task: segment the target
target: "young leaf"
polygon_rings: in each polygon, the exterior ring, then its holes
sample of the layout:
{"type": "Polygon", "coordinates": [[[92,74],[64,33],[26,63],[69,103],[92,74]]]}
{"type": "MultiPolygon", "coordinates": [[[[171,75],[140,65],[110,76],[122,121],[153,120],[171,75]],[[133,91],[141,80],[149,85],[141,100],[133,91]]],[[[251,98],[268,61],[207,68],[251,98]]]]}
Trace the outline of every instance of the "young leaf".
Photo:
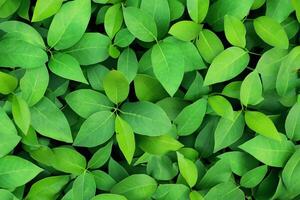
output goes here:
{"type": "Polygon", "coordinates": [[[50,70],[55,74],[62,77],[67,79],[76,81],[88,84],[87,80],[85,78],[78,62],[75,58],[68,54],[62,53],[55,53],[51,58],[48,64],[50,70]]]}
{"type": "Polygon", "coordinates": [[[264,99],[262,95],[262,84],[258,73],[255,69],[253,72],[249,73],[245,79],[243,80],[240,91],[240,99],[242,104],[246,106],[250,104],[251,105],[255,105],[259,103],[264,99]]]}
{"type": "Polygon", "coordinates": [[[9,74],[5,73],[1,71],[0,72],[0,93],[6,95],[11,93],[16,89],[18,84],[18,80],[13,76],[9,74]]]}
{"type": "Polygon", "coordinates": [[[96,169],[102,167],[109,159],[111,155],[112,147],[112,142],[110,142],[105,145],[105,146],[100,148],[95,152],[91,158],[88,163],[88,168],[91,169],[96,169]]]}
{"type": "Polygon", "coordinates": [[[210,96],[208,99],[208,103],[209,105],[212,109],[215,112],[220,116],[223,118],[225,118],[231,120],[234,118],[234,111],[231,104],[227,99],[222,96],[218,95],[213,95],[215,96],[210,96]]]}
{"type": "Polygon", "coordinates": [[[268,116],[263,113],[255,111],[246,111],[245,114],[245,120],[248,127],[257,133],[269,138],[280,141],[281,139],[281,137],[277,130],[277,129],[272,121],[268,116]]]}
{"type": "Polygon", "coordinates": [[[209,5],[209,0],[187,0],[187,7],[190,18],[195,22],[199,24],[204,20],[208,11],[209,5]]]}
{"type": "Polygon", "coordinates": [[[38,0],[35,5],[34,11],[33,13],[32,22],[42,21],[43,20],[55,14],[60,8],[63,2],[63,0],[52,0],[46,1],[42,0],[38,0]]]}
{"type": "Polygon", "coordinates": [[[186,41],[190,41],[195,39],[198,36],[201,29],[201,26],[198,24],[192,21],[180,21],[171,26],[171,27],[169,31],[169,34],[173,35],[176,38],[180,40],[186,41]]]}
{"type": "Polygon", "coordinates": [[[93,114],[87,118],[81,126],[79,131],[74,141],[73,145],[77,146],[86,147],[93,147],[104,143],[110,139],[113,136],[114,132],[114,127],[115,115],[113,112],[107,111],[101,111],[93,114]]]}
{"type": "Polygon", "coordinates": [[[181,153],[177,152],[177,156],[179,169],[180,173],[184,178],[187,182],[190,187],[192,187],[196,184],[198,177],[198,171],[196,165],[190,160],[184,157],[181,153]]]}
{"type": "Polygon", "coordinates": [[[204,99],[199,99],[199,100],[190,105],[185,107],[179,114],[175,119],[174,122],[177,126],[177,134],[180,136],[184,136],[192,134],[195,131],[199,128],[202,122],[206,112],[207,105],[207,101],[204,99]]]}
{"type": "Polygon", "coordinates": [[[285,122],[285,127],[286,133],[289,139],[293,140],[294,141],[299,141],[300,139],[300,121],[299,123],[300,115],[300,102],[296,102],[291,109],[290,109],[285,122]]]}
{"type": "Polygon", "coordinates": [[[233,16],[227,15],[225,15],[224,20],[224,30],[226,38],[233,46],[237,46],[243,48],[246,46],[246,29],[244,25],[240,20],[233,16]]]}
{"type": "Polygon", "coordinates": [[[148,102],[142,101],[143,102],[129,103],[125,103],[121,108],[121,110],[120,117],[129,123],[135,133],[148,136],[158,136],[166,134],[170,131],[171,127],[171,123],[169,118],[163,109],[158,106],[158,105],[148,102]]]}
{"type": "Polygon", "coordinates": [[[36,131],[42,135],[56,140],[63,141],[69,143],[73,142],[70,126],[66,118],[63,113],[52,101],[45,97],[43,97],[35,106],[31,107],[30,111],[31,115],[31,124],[36,131]]]}
{"type": "Polygon", "coordinates": [[[249,62],[250,58],[250,57],[247,52],[240,48],[236,47],[229,47],[217,56],[213,61],[210,67],[209,68],[204,81],[204,85],[209,85],[226,81],[231,79],[235,77],[241,73],[247,66],[249,62]],[[223,73],[225,69],[226,73],[223,73]]]}
{"type": "Polygon", "coordinates": [[[121,4],[116,4],[110,7],[109,7],[105,14],[104,23],[104,27],[106,32],[110,38],[113,38],[115,34],[119,31],[122,25],[123,21],[123,15],[121,7],[121,4]]]}
{"type": "Polygon", "coordinates": [[[124,76],[122,72],[114,70],[110,71],[105,77],[103,81],[103,86],[106,94],[111,101],[116,104],[120,103],[125,100],[128,96],[129,92],[129,83],[125,76],[124,76]]]}
{"type": "Polygon", "coordinates": [[[142,11],[142,10],[135,7],[125,7],[127,8],[123,8],[124,21],[129,31],[137,38],[142,41],[147,42],[151,42],[157,39],[157,27],[155,22],[153,18],[147,13],[142,11]]]}
{"type": "Polygon", "coordinates": [[[133,131],[130,125],[120,117],[118,116],[117,115],[115,122],[115,127],[116,137],[118,144],[119,147],[121,151],[125,157],[129,165],[130,164],[131,164],[135,151],[135,139],[133,131]]]}
{"type": "Polygon", "coordinates": [[[249,188],[253,188],[257,186],[263,179],[267,173],[268,169],[269,168],[265,165],[263,165],[249,171],[242,176],[241,179],[240,183],[242,187],[249,188]]]}
{"type": "Polygon", "coordinates": [[[31,116],[28,104],[26,102],[23,98],[15,95],[13,98],[12,105],[12,111],[13,117],[15,122],[22,132],[26,135],[28,131],[30,124],[31,120],[31,116]]]}
{"type": "Polygon", "coordinates": [[[163,42],[164,43],[159,43],[153,46],[151,54],[151,59],[152,63],[153,71],[156,77],[165,89],[169,94],[171,97],[175,94],[179,87],[183,78],[184,72],[184,59],[180,50],[178,47],[172,44],[167,43],[163,42]]]}
{"type": "Polygon", "coordinates": [[[268,44],[272,46],[284,49],[287,49],[289,45],[289,41],[286,33],[282,26],[272,18],[266,16],[262,16],[257,18],[256,18],[253,23],[255,31],[262,40],[268,44]]]}
{"type": "Polygon", "coordinates": [[[157,184],[155,180],[151,177],[147,175],[143,174],[134,174],[124,179],[115,185],[110,191],[114,194],[118,194],[123,195],[127,198],[132,200],[147,199],[151,197],[153,195],[157,188],[157,184]]]}

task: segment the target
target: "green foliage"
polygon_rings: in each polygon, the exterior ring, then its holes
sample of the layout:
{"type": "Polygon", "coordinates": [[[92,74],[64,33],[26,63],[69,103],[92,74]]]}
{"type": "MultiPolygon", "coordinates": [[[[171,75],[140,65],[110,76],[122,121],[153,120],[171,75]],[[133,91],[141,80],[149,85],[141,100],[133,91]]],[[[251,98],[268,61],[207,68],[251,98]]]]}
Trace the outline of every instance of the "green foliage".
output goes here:
{"type": "Polygon", "coordinates": [[[233,200],[258,199],[296,200],[300,198],[300,153],[299,149],[300,133],[300,49],[299,45],[300,17],[300,0],[35,0],[0,0],[0,200],[187,200],[233,200]]]}

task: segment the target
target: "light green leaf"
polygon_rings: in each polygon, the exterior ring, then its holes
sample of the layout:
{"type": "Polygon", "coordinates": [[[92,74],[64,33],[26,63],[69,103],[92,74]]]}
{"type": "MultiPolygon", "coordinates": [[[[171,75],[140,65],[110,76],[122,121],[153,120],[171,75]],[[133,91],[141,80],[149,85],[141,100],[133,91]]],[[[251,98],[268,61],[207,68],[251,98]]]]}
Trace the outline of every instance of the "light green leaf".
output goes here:
{"type": "Polygon", "coordinates": [[[50,200],[57,199],[60,194],[61,190],[67,185],[70,179],[70,176],[64,175],[60,176],[53,176],[44,178],[34,183],[31,187],[26,197],[26,199],[35,200],[43,199],[44,200],[50,200]]]}
{"type": "Polygon", "coordinates": [[[95,152],[91,158],[88,163],[88,168],[91,169],[96,169],[102,167],[109,159],[111,155],[112,146],[112,142],[110,142],[105,145],[105,146],[100,148],[95,152]]]}
{"type": "Polygon", "coordinates": [[[156,77],[169,94],[171,96],[173,96],[178,89],[180,85],[183,78],[184,72],[184,59],[180,50],[176,45],[163,42],[164,43],[159,43],[154,46],[153,45],[151,56],[153,71],[156,77]]]}
{"type": "Polygon", "coordinates": [[[80,40],[74,45],[70,48],[65,51],[65,53],[67,53],[73,56],[78,61],[80,65],[90,65],[98,63],[103,61],[107,59],[108,57],[108,49],[111,42],[109,38],[107,36],[100,33],[84,33],[80,40]]]}
{"type": "Polygon", "coordinates": [[[238,186],[231,182],[224,182],[226,183],[221,183],[215,186],[208,191],[204,198],[206,200],[214,200],[219,198],[222,197],[222,199],[240,200],[244,200],[245,198],[245,196],[242,190],[240,190],[238,186]]]}
{"type": "Polygon", "coordinates": [[[37,0],[37,2],[36,2],[33,14],[32,21],[33,22],[41,21],[55,14],[60,8],[63,2],[63,0],[50,0],[46,1],[42,0],[37,0]]]}
{"type": "Polygon", "coordinates": [[[16,124],[25,135],[27,134],[30,124],[31,120],[31,116],[28,104],[26,102],[23,98],[15,95],[13,98],[12,103],[12,112],[14,120],[16,124]]]}
{"type": "Polygon", "coordinates": [[[217,56],[213,61],[209,68],[204,81],[204,85],[209,85],[226,81],[231,79],[235,77],[241,73],[247,66],[249,62],[250,58],[250,57],[246,51],[240,48],[236,47],[229,47],[217,56]],[[223,72],[226,71],[226,73],[223,72]]]}
{"type": "Polygon", "coordinates": [[[208,103],[209,105],[215,113],[223,118],[227,118],[225,119],[232,120],[234,117],[234,111],[231,104],[227,99],[222,96],[218,95],[213,95],[215,96],[210,96],[208,99],[208,103]]]}
{"type": "Polygon", "coordinates": [[[17,78],[16,78],[13,76],[9,74],[5,73],[1,71],[0,72],[0,93],[6,95],[11,93],[17,88],[18,82],[17,78]]]}
{"type": "Polygon", "coordinates": [[[284,49],[287,49],[289,46],[289,41],[286,33],[282,26],[280,24],[270,17],[265,16],[261,16],[261,17],[256,18],[253,23],[255,31],[262,40],[268,44],[272,46],[284,49]]]}
{"type": "Polygon", "coordinates": [[[125,76],[127,78],[128,82],[131,82],[135,77],[137,73],[139,65],[138,62],[135,52],[131,49],[130,48],[126,48],[121,54],[118,59],[117,67],[118,71],[122,72],[125,76]]]}
{"type": "Polygon", "coordinates": [[[6,18],[15,13],[19,7],[21,3],[21,1],[19,0],[8,0],[3,3],[3,4],[0,8],[0,18],[6,18]]]}
{"type": "Polygon", "coordinates": [[[21,186],[25,184],[31,180],[35,177],[41,172],[43,171],[43,169],[24,159],[17,156],[16,156],[11,155],[0,158],[0,187],[9,189],[21,186]]]}
{"type": "Polygon", "coordinates": [[[175,119],[174,122],[177,126],[177,134],[180,136],[184,136],[189,135],[196,131],[200,126],[202,122],[206,112],[207,105],[207,101],[204,99],[200,99],[190,105],[185,107],[179,114],[175,119]]]}
{"type": "Polygon", "coordinates": [[[146,136],[142,136],[138,137],[138,141],[137,142],[139,147],[144,151],[148,153],[158,155],[162,155],[167,153],[171,151],[176,151],[183,147],[184,145],[172,137],[168,135],[164,135],[160,136],[150,136],[152,137],[146,136]]]}
{"type": "Polygon", "coordinates": [[[33,106],[34,105],[40,101],[44,95],[48,86],[49,80],[49,75],[46,66],[42,66],[37,68],[31,69],[27,69],[24,76],[21,78],[20,83],[21,95],[26,102],[27,102],[29,106],[33,106]]]}
{"type": "Polygon", "coordinates": [[[290,109],[286,118],[285,125],[286,135],[287,133],[288,138],[294,141],[299,141],[300,139],[300,102],[296,102],[291,109],[290,109]]]}
{"type": "Polygon", "coordinates": [[[105,14],[104,23],[104,27],[106,32],[110,38],[113,38],[115,35],[120,29],[123,23],[123,15],[121,7],[121,4],[116,4],[110,7],[109,7],[105,14]]]}
{"type": "Polygon", "coordinates": [[[120,117],[118,116],[117,115],[115,122],[115,129],[117,142],[120,149],[128,163],[129,164],[131,164],[135,151],[135,139],[133,131],[130,125],[120,117]]]}
{"type": "Polygon", "coordinates": [[[267,173],[268,169],[269,168],[265,165],[263,165],[249,171],[242,176],[241,179],[240,183],[242,187],[249,188],[253,188],[257,186],[263,179],[267,173]]]}
{"type": "Polygon", "coordinates": [[[158,136],[166,134],[171,130],[171,124],[170,120],[164,110],[157,105],[149,102],[143,101],[142,102],[130,103],[125,103],[121,108],[121,110],[120,117],[126,121],[132,127],[134,132],[138,134],[150,136],[158,136]]]}
{"type": "Polygon", "coordinates": [[[90,173],[85,171],[85,172],[76,178],[73,184],[72,190],[73,196],[72,200],[89,200],[96,195],[96,184],[93,175],[90,173]]]}
{"type": "Polygon", "coordinates": [[[79,131],[74,141],[73,145],[77,146],[86,147],[93,147],[104,143],[110,139],[113,136],[114,132],[114,128],[115,114],[109,111],[101,111],[93,114],[87,118],[81,126],[79,131]]]}
{"type": "Polygon", "coordinates": [[[62,53],[55,53],[51,58],[48,64],[49,68],[51,71],[53,73],[66,79],[81,82],[87,84],[89,83],[87,81],[86,78],[85,78],[78,62],[75,58],[68,54],[62,53]]]}
{"type": "Polygon", "coordinates": [[[243,115],[241,111],[233,113],[233,119],[231,119],[221,118],[219,121],[214,134],[215,144],[214,148],[214,152],[216,152],[222,149],[231,145],[241,138],[243,134],[245,124],[243,115]]]}
{"type": "Polygon", "coordinates": [[[9,190],[1,189],[0,190],[0,198],[4,200],[19,200],[15,195],[14,197],[14,193],[13,195],[9,190]]]}
{"type": "Polygon", "coordinates": [[[113,194],[101,194],[97,195],[90,200],[127,200],[127,198],[121,195],[113,194]]]}
{"type": "Polygon", "coordinates": [[[232,81],[223,88],[222,95],[226,96],[231,98],[240,99],[240,90],[242,82],[243,81],[232,81]]]}
{"type": "Polygon", "coordinates": [[[112,70],[106,75],[103,81],[103,84],[104,90],[107,96],[113,103],[117,104],[122,102],[128,97],[129,91],[129,83],[128,81],[122,72],[114,70],[112,70]]]}
{"type": "Polygon", "coordinates": [[[195,22],[191,21],[180,21],[172,25],[169,31],[169,34],[180,40],[186,41],[190,41],[195,39],[198,36],[201,29],[201,26],[195,22]]]}
{"type": "Polygon", "coordinates": [[[52,164],[54,168],[60,171],[67,173],[73,173],[71,174],[79,175],[85,171],[86,165],[86,160],[84,156],[71,147],[67,146],[63,146],[61,147],[57,147],[53,149],[52,149],[54,156],[54,160],[52,164]]]}
{"type": "Polygon", "coordinates": [[[109,101],[109,99],[104,95],[103,94],[90,89],[80,89],[75,91],[68,94],[65,98],[68,105],[80,116],[84,118],[87,118],[93,114],[100,111],[109,111],[113,109],[113,103],[109,101]]]}
{"type": "Polygon", "coordinates": [[[225,15],[224,20],[224,30],[226,38],[232,45],[237,46],[243,48],[246,46],[246,29],[243,23],[237,18],[233,16],[227,15],[225,15]]]}
{"type": "Polygon", "coordinates": [[[215,33],[207,29],[203,29],[199,34],[199,38],[196,41],[196,45],[200,53],[203,58],[207,63],[211,63],[216,56],[221,53],[224,49],[224,47],[221,41],[215,33]]]}
{"type": "Polygon", "coordinates": [[[51,101],[47,98],[43,97],[37,104],[30,109],[31,115],[31,124],[33,127],[38,133],[42,135],[53,139],[70,143],[73,141],[71,132],[69,124],[66,118],[61,110],[51,101]]]}
{"type": "Polygon", "coordinates": [[[196,184],[198,177],[198,171],[196,166],[195,163],[188,159],[184,157],[181,153],[177,152],[177,156],[179,169],[180,173],[187,182],[190,187],[192,187],[196,184]]]}
{"type": "Polygon", "coordinates": [[[255,69],[253,72],[249,73],[243,81],[241,86],[240,93],[240,99],[242,104],[246,106],[251,105],[255,105],[259,103],[264,99],[262,95],[262,91],[263,92],[261,80],[257,71],[255,69]]]}
{"type": "Polygon", "coordinates": [[[143,174],[134,174],[124,179],[118,183],[112,188],[111,192],[115,194],[118,194],[123,195],[127,198],[131,200],[138,200],[147,199],[151,197],[153,195],[157,188],[157,184],[155,180],[151,177],[147,175],[143,174]]]}
{"type": "Polygon", "coordinates": [[[195,191],[191,191],[189,195],[190,200],[204,200],[204,198],[199,192],[195,191]]]}
{"type": "Polygon", "coordinates": [[[91,0],[75,0],[71,1],[65,3],[54,17],[48,31],[47,41],[49,46],[53,47],[57,50],[65,49],[71,47],[79,41],[83,35],[87,27],[91,14],[91,0]]]}
{"type": "Polygon", "coordinates": [[[269,138],[280,141],[281,139],[281,137],[277,129],[272,121],[268,116],[263,113],[256,111],[246,111],[245,114],[245,121],[247,125],[249,128],[257,133],[269,138]]]}
{"type": "Polygon", "coordinates": [[[142,41],[147,42],[151,42],[157,39],[157,29],[156,24],[154,20],[151,16],[151,15],[147,13],[142,11],[142,10],[135,7],[125,7],[127,8],[123,8],[124,21],[129,31],[137,38],[142,41]]]}
{"type": "Polygon", "coordinates": [[[299,23],[300,20],[300,2],[296,0],[291,0],[292,5],[295,10],[296,14],[296,16],[299,23]]]}
{"type": "Polygon", "coordinates": [[[286,163],[295,150],[294,144],[291,142],[285,139],[284,136],[280,136],[282,137],[281,141],[274,140],[260,135],[259,135],[254,138],[246,142],[239,146],[239,148],[245,151],[263,163],[269,166],[278,167],[283,167],[286,163]]]}
{"type": "Polygon", "coordinates": [[[280,23],[283,21],[294,11],[291,1],[279,0],[267,0],[266,3],[266,16],[270,17],[280,23]]]}
{"type": "Polygon", "coordinates": [[[115,36],[114,41],[114,45],[115,45],[119,47],[127,47],[134,41],[135,37],[131,34],[127,28],[124,28],[122,29],[118,32],[117,33],[115,36]]]}
{"type": "Polygon", "coordinates": [[[97,189],[104,191],[110,191],[110,190],[116,183],[116,182],[110,175],[103,171],[99,170],[97,170],[90,172],[93,174],[96,184],[97,189]]]}
{"type": "Polygon", "coordinates": [[[207,14],[209,6],[209,0],[187,0],[187,7],[190,18],[195,22],[199,24],[204,20],[207,14]]]}
{"type": "Polygon", "coordinates": [[[100,91],[104,91],[103,86],[103,80],[106,75],[109,71],[105,66],[98,64],[90,66],[87,69],[87,74],[88,80],[90,84],[92,89],[100,91]]]}

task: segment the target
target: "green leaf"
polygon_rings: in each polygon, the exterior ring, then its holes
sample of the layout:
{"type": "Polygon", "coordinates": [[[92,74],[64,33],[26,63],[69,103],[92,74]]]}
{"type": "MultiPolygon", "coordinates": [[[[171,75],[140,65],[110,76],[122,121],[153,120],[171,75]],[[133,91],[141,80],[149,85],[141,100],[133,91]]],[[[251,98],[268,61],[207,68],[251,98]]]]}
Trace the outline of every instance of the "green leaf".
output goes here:
{"type": "Polygon", "coordinates": [[[48,59],[46,52],[37,46],[35,46],[25,41],[16,38],[10,37],[6,38],[3,38],[0,42],[0,66],[8,66],[12,68],[14,67],[31,68],[39,67],[45,64],[48,59]]]}
{"type": "Polygon", "coordinates": [[[18,80],[13,76],[9,74],[5,73],[1,71],[0,72],[0,92],[1,94],[5,94],[6,95],[11,93],[16,89],[18,84],[18,80]]]}
{"type": "Polygon", "coordinates": [[[130,103],[126,103],[122,105],[121,110],[120,117],[126,121],[132,127],[134,132],[141,135],[152,136],[158,136],[166,134],[170,131],[171,127],[171,123],[170,120],[164,110],[157,105],[154,104],[149,102],[143,101],[142,102],[130,103]]]}
{"type": "Polygon", "coordinates": [[[184,157],[181,153],[177,152],[177,156],[179,169],[180,173],[184,178],[187,182],[190,187],[192,187],[196,184],[198,177],[198,171],[196,165],[190,160],[184,157]]]}
{"type": "Polygon", "coordinates": [[[222,197],[222,199],[242,200],[246,199],[245,198],[245,196],[242,190],[240,190],[238,186],[231,182],[224,182],[226,183],[221,183],[215,186],[208,191],[204,198],[206,200],[214,200],[218,198],[222,197]]]}
{"type": "Polygon", "coordinates": [[[48,45],[55,48],[57,50],[65,49],[71,47],[79,41],[83,35],[87,27],[91,14],[91,0],[73,0],[75,1],[66,2],[54,17],[49,28],[47,39],[48,45]]]}
{"type": "Polygon", "coordinates": [[[240,90],[242,82],[243,81],[232,81],[232,82],[228,84],[223,88],[222,95],[226,96],[231,98],[240,99],[240,90]]]}
{"type": "Polygon", "coordinates": [[[273,1],[267,0],[266,3],[266,16],[270,17],[280,23],[283,21],[294,11],[293,8],[291,1],[277,0],[271,0],[273,1]],[[281,9],[278,9],[279,8],[281,9]]]}
{"type": "Polygon", "coordinates": [[[19,0],[12,0],[8,1],[8,0],[3,3],[3,4],[0,8],[0,18],[6,18],[10,16],[11,15],[16,12],[20,5],[21,1],[19,0]]]}
{"type": "Polygon", "coordinates": [[[257,186],[264,178],[267,173],[268,169],[269,168],[265,165],[263,165],[249,171],[242,176],[241,179],[240,183],[242,187],[249,188],[253,188],[257,186]]]}
{"type": "Polygon", "coordinates": [[[38,200],[42,198],[44,200],[50,200],[57,199],[60,194],[61,190],[67,185],[70,179],[70,177],[66,175],[62,175],[60,176],[53,176],[44,178],[34,183],[31,187],[26,197],[26,199],[34,200],[38,200]]]}
{"type": "Polygon", "coordinates": [[[204,198],[199,192],[195,191],[191,191],[189,195],[189,198],[192,200],[204,200],[204,198]]]}
{"type": "Polygon", "coordinates": [[[97,189],[104,191],[110,191],[110,190],[116,183],[116,182],[110,175],[103,171],[99,170],[97,170],[90,172],[93,174],[96,184],[97,189]]]}
{"type": "Polygon", "coordinates": [[[131,200],[138,200],[147,199],[151,197],[153,195],[157,188],[157,184],[155,180],[151,177],[147,175],[143,174],[134,174],[124,179],[118,183],[112,188],[111,192],[115,194],[118,194],[123,195],[127,198],[131,200]]]}
{"type": "Polygon", "coordinates": [[[79,131],[74,141],[73,145],[77,146],[86,147],[93,147],[104,143],[110,139],[113,136],[114,132],[114,127],[115,115],[113,112],[107,111],[101,111],[93,114],[87,118],[81,126],[79,131]]]}
{"type": "Polygon", "coordinates": [[[71,132],[69,124],[66,118],[61,110],[51,101],[47,98],[43,97],[37,104],[30,109],[31,115],[31,124],[33,127],[38,133],[42,135],[53,139],[70,143],[73,141],[71,132]]]}
{"type": "Polygon", "coordinates": [[[244,128],[245,124],[243,115],[241,111],[233,113],[233,117],[234,116],[232,120],[231,119],[221,118],[219,121],[214,134],[215,144],[214,148],[214,152],[216,152],[229,146],[236,142],[236,141],[242,137],[244,130],[244,128]]]}
{"type": "Polygon", "coordinates": [[[142,41],[147,42],[151,42],[157,39],[157,27],[155,22],[151,15],[147,13],[142,11],[142,10],[135,7],[125,7],[127,8],[123,8],[124,21],[129,31],[137,38],[142,41]]]}
{"type": "Polygon", "coordinates": [[[216,56],[221,53],[224,49],[222,42],[215,33],[207,29],[204,29],[199,33],[199,37],[196,41],[196,45],[200,53],[203,58],[207,63],[211,63],[216,56]]]}
{"type": "Polygon", "coordinates": [[[62,4],[63,0],[52,0],[46,1],[42,0],[38,0],[35,5],[34,11],[33,13],[32,22],[34,22],[41,21],[57,13],[60,8],[62,4]]]}
{"type": "Polygon", "coordinates": [[[31,69],[27,69],[24,76],[21,78],[20,83],[21,95],[23,99],[27,102],[29,106],[33,106],[34,105],[40,101],[44,95],[47,89],[49,81],[49,75],[46,66],[42,66],[42,67],[31,69]]]}
{"type": "Polygon", "coordinates": [[[157,180],[172,180],[178,173],[178,166],[166,155],[159,156],[153,155],[152,154],[148,160],[147,167],[147,174],[153,177],[157,180]]]}
{"type": "Polygon", "coordinates": [[[127,47],[134,41],[135,37],[131,34],[127,28],[124,28],[117,32],[117,34],[115,36],[114,41],[114,45],[118,46],[119,47],[127,47]]]}
{"type": "Polygon", "coordinates": [[[113,194],[101,194],[97,195],[90,200],[127,200],[127,198],[121,195],[113,194]]]}
{"type": "Polygon", "coordinates": [[[84,33],[80,40],[74,45],[70,48],[64,51],[67,53],[73,56],[78,61],[80,65],[90,65],[98,63],[103,61],[107,59],[109,55],[108,54],[108,49],[111,42],[109,38],[107,36],[100,33],[84,33]]]}
{"type": "Polygon", "coordinates": [[[298,179],[299,181],[300,167],[299,169],[300,165],[300,153],[299,148],[289,159],[285,166],[284,167],[282,173],[282,179],[285,186],[293,195],[294,196],[296,196],[300,194],[298,189],[300,185],[298,179]]]}
{"type": "Polygon", "coordinates": [[[153,196],[155,199],[166,200],[177,200],[188,199],[190,190],[187,186],[179,183],[180,184],[161,184],[159,185],[157,190],[153,196]]]}
{"type": "Polygon", "coordinates": [[[187,7],[190,18],[195,22],[199,24],[204,20],[207,14],[209,6],[209,0],[187,0],[187,7]]]}
{"type": "Polygon", "coordinates": [[[253,72],[249,73],[243,81],[241,86],[240,93],[240,99],[242,104],[246,106],[250,104],[251,105],[255,105],[259,103],[264,99],[262,95],[262,84],[258,73],[255,69],[253,72]]]}
{"type": "Polygon", "coordinates": [[[111,157],[108,164],[108,173],[112,178],[118,182],[129,176],[128,172],[126,170],[121,164],[116,161],[111,157]]]}
{"type": "Polygon", "coordinates": [[[68,94],[65,98],[66,101],[69,106],[80,116],[84,118],[87,118],[93,114],[100,111],[109,111],[113,109],[113,103],[109,101],[109,99],[104,95],[103,94],[90,89],[80,89],[75,91],[68,94]]]}
{"type": "Polygon", "coordinates": [[[253,23],[255,31],[257,34],[263,41],[272,46],[284,49],[287,49],[289,45],[289,41],[286,33],[282,26],[280,24],[270,17],[265,16],[261,16],[261,17],[256,18],[253,23]]]}
{"type": "Polygon", "coordinates": [[[209,68],[204,81],[204,85],[209,85],[226,81],[231,79],[235,77],[241,73],[247,66],[249,62],[250,58],[250,57],[246,51],[240,48],[236,47],[229,47],[217,56],[213,61],[209,68]],[[226,73],[223,73],[225,69],[226,73]]]}
{"type": "Polygon", "coordinates": [[[117,104],[122,102],[128,97],[129,91],[129,83],[128,81],[122,72],[114,70],[112,70],[106,75],[103,81],[103,84],[104,90],[107,96],[113,103],[117,104]]]}
{"type": "Polygon", "coordinates": [[[185,107],[179,114],[175,119],[174,122],[177,126],[177,134],[180,136],[184,136],[189,135],[196,131],[200,126],[202,122],[206,112],[207,105],[207,101],[204,99],[200,99],[190,105],[185,107]]]}
{"type": "Polygon", "coordinates": [[[0,158],[0,187],[9,189],[17,187],[24,185],[28,182],[30,181],[40,173],[43,171],[41,168],[26,160],[17,156],[16,156],[11,155],[0,158]]]}
{"type": "Polygon", "coordinates": [[[109,159],[111,155],[112,147],[112,142],[110,142],[105,145],[105,146],[100,148],[95,152],[91,158],[88,163],[88,168],[91,169],[96,169],[102,167],[109,159]]]}
{"type": "Polygon", "coordinates": [[[85,172],[76,178],[73,184],[72,190],[73,192],[73,200],[89,200],[96,195],[96,184],[93,175],[90,173],[85,171],[85,172]]]}
{"type": "Polygon", "coordinates": [[[126,48],[121,54],[118,59],[117,67],[118,71],[122,72],[125,76],[127,78],[128,82],[131,82],[135,77],[137,73],[139,65],[138,62],[135,52],[131,49],[130,48],[126,48]]]}
{"type": "Polygon", "coordinates": [[[156,77],[165,89],[169,94],[171,96],[173,96],[178,89],[183,78],[184,72],[184,59],[180,50],[176,45],[163,42],[164,43],[159,43],[153,46],[151,54],[151,59],[152,63],[153,71],[156,77]]]}
{"type": "Polygon", "coordinates": [[[167,153],[171,151],[176,151],[183,147],[184,145],[172,137],[168,135],[164,135],[160,136],[150,136],[152,137],[146,136],[142,136],[138,137],[138,141],[137,142],[139,147],[144,151],[148,153],[158,155],[162,155],[167,153]]]}
{"type": "Polygon", "coordinates": [[[283,138],[283,135],[281,141],[274,140],[260,135],[259,135],[254,138],[246,142],[239,146],[239,148],[245,151],[263,163],[269,166],[278,167],[283,167],[286,163],[287,161],[294,152],[295,150],[293,143],[283,138]]]}
{"type": "Polygon", "coordinates": [[[300,20],[300,2],[296,0],[291,0],[292,5],[295,10],[296,14],[296,16],[299,23],[300,20]]]}
{"type": "Polygon", "coordinates": [[[77,175],[79,175],[85,171],[86,165],[86,160],[84,156],[71,147],[65,146],[61,146],[63,147],[57,147],[53,149],[52,149],[54,156],[54,160],[52,164],[54,168],[60,171],[67,173],[71,173],[77,175]]]}
{"type": "Polygon", "coordinates": [[[15,194],[12,194],[9,190],[1,189],[0,189],[0,198],[4,200],[20,200],[18,198],[13,195],[15,194]]]}
{"type": "Polygon", "coordinates": [[[112,6],[107,9],[104,20],[104,27],[106,32],[110,38],[113,38],[115,35],[120,29],[123,23],[123,15],[121,7],[121,4],[116,4],[112,6]]]}
{"type": "Polygon", "coordinates": [[[223,118],[227,118],[225,119],[232,120],[234,117],[234,111],[231,104],[227,99],[222,96],[218,95],[213,95],[215,96],[210,96],[208,99],[208,103],[209,105],[215,113],[223,118]]]}
{"type": "Polygon", "coordinates": [[[233,16],[227,15],[225,15],[224,20],[224,30],[226,38],[233,46],[237,46],[243,48],[246,46],[246,29],[243,23],[237,18],[233,16]]]}
{"type": "Polygon", "coordinates": [[[109,71],[105,66],[98,64],[90,66],[87,69],[87,74],[88,80],[90,84],[92,89],[101,91],[105,90],[103,88],[103,80],[106,75],[109,71]]]}
{"type": "Polygon", "coordinates": [[[13,98],[12,105],[12,112],[14,120],[16,124],[25,135],[27,134],[30,124],[31,120],[31,116],[28,104],[26,102],[23,98],[15,95],[13,98]]]}
{"type": "Polygon", "coordinates": [[[185,41],[189,41],[193,40],[198,36],[201,29],[201,26],[198,24],[192,21],[180,21],[172,25],[169,31],[169,34],[174,36],[176,38],[185,41]]]}
{"type": "Polygon", "coordinates": [[[72,80],[88,84],[87,80],[85,78],[78,62],[75,58],[68,54],[62,53],[55,53],[51,58],[48,64],[49,68],[51,71],[53,73],[66,79],[72,80]]]}
{"type": "Polygon", "coordinates": [[[135,139],[133,131],[130,125],[120,117],[118,116],[117,115],[115,122],[115,129],[117,142],[120,149],[128,163],[129,164],[131,164],[135,151],[135,139]]]}
{"type": "Polygon", "coordinates": [[[300,121],[299,123],[300,115],[300,102],[296,102],[291,109],[290,109],[286,118],[285,125],[286,135],[287,133],[288,138],[294,141],[299,141],[300,139],[300,121]]]}
{"type": "Polygon", "coordinates": [[[268,116],[263,113],[255,111],[246,111],[245,114],[245,121],[247,125],[249,128],[257,133],[269,138],[280,141],[281,139],[281,137],[277,129],[272,121],[268,116]]]}

